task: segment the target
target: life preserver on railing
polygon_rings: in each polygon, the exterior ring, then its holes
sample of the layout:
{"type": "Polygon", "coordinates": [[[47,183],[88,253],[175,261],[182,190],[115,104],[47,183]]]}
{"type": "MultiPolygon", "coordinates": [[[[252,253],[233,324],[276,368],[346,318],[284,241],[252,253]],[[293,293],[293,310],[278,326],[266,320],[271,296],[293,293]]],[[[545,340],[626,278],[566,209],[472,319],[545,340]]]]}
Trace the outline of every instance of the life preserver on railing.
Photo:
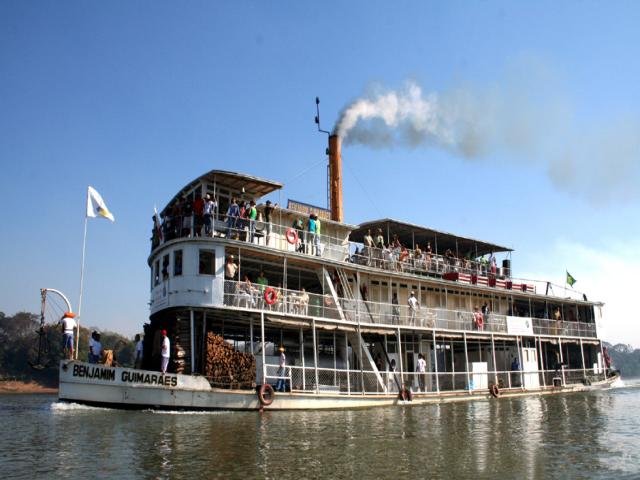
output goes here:
{"type": "Polygon", "coordinates": [[[492,384],[489,389],[490,390],[490,394],[495,398],[497,398],[500,396],[500,392],[499,388],[497,384],[492,384]]]}
{"type": "Polygon", "coordinates": [[[274,399],[274,391],[273,387],[269,384],[262,384],[258,391],[258,396],[261,406],[268,406],[272,404],[274,399]]]}
{"type": "Polygon", "coordinates": [[[298,240],[298,234],[296,230],[292,228],[289,228],[286,232],[286,238],[288,242],[289,243],[293,245],[297,244],[298,240]]]}
{"type": "Polygon", "coordinates": [[[413,397],[411,390],[406,387],[402,387],[400,391],[399,390],[398,398],[403,401],[412,401],[413,397]]]}
{"type": "Polygon", "coordinates": [[[277,294],[276,290],[272,287],[267,287],[264,292],[264,299],[266,304],[269,305],[273,305],[277,300],[277,294]]]}

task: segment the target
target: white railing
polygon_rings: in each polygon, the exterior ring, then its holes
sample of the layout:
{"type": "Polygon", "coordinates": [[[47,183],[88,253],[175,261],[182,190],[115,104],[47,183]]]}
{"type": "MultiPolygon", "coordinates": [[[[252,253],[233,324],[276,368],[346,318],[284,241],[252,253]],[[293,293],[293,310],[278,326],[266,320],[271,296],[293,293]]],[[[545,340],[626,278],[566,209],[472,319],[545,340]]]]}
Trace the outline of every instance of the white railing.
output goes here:
{"type": "MultiPolygon", "coordinates": [[[[482,329],[477,328],[474,319],[473,312],[467,311],[425,307],[414,310],[407,305],[397,305],[386,303],[340,298],[338,307],[330,294],[323,295],[296,290],[271,287],[276,292],[271,304],[265,298],[265,291],[268,287],[253,283],[225,280],[224,305],[261,311],[274,312],[336,320],[343,320],[349,323],[374,326],[397,326],[420,327],[441,330],[452,330],[474,332],[508,333],[506,315],[491,313],[484,316],[482,329]]],[[[555,321],[533,318],[534,335],[556,335],[586,337],[596,337],[595,325],[579,322],[561,322],[564,326],[560,329],[555,321]]]]}
{"type": "Polygon", "coordinates": [[[271,383],[275,387],[281,387],[281,391],[326,393],[346,395],[356,395],[360,394],[377,395],[398,393],[399,388],[407,388],[413,393],[435,394],[445,392],[488,393],[491,385],[497,385],[500,390],[533,390],[571,385],[584,385],[605,379],[604,373],[595,373],[589,369],[540,370],[530,371],[490,371],[486,373],[462,372],[400,372],[347,369],[317,368],[288,365],[283,369],[275,364],[265,364],[265,383],[271,383]]]}

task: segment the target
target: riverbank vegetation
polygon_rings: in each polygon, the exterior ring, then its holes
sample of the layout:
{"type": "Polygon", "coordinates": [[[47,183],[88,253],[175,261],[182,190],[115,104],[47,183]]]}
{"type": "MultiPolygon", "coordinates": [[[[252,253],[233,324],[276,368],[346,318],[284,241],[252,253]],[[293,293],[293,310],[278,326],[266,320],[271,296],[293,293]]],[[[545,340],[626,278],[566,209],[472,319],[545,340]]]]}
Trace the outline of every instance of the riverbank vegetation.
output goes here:
{"type": "MultiPolygon", "coordinates": [[[[48,389],[57,387],[58,369],[58,363],[62,356],[62,331],[60,326],[52,324],[45,325],[41,333],[43,339],[39,353],[40,320],[38,315],[26,312],[20,312],[10,317],[0,311],[0,384],[0,390],[6,390],[10,386],[24,385],[28,391],[33,387],[29,384],[35,384],[48,389]],[[38,365],[44,368],[32,368],[38,365]]],[[[100,331],[103,349],[113,350],[115,358],[120,365],[133,366],[135,345],[133,341],[117,333],[108,331],[100,331]]],[[[93,327],[80,327],[80,334],[78,359],[86,361],[88,357],[88,341],[92,331],[97,329],[93,327]]]]}

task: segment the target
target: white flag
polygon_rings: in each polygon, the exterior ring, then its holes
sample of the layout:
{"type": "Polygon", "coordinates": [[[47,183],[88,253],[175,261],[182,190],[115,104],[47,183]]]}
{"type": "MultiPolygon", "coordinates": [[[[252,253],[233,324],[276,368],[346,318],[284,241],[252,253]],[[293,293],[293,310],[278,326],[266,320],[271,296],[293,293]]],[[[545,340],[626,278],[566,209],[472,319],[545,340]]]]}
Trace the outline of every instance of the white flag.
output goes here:
{"type": "Polygon", "coordinates": [[[93,187],[89,186],[87,194],[87,217],[91,217],[94,218],[98,216],[106,218],[112,221],[115,221],[114,216],[110,212],[101,196],[93,187]]]}

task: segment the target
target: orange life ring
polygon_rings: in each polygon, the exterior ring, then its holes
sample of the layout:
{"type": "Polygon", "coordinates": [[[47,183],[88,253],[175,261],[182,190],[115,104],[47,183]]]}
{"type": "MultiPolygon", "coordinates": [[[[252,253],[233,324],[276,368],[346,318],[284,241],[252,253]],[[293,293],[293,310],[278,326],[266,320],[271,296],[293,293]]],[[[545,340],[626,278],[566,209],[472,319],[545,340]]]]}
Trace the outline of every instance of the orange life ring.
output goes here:
{"type": "Polygon", "coordinates": [[[276,291],[273,287],[269,287],[265,289],[264,294],[264,299],[267,305],[273,305],[276,301],[278,296],[276,291]]]}
{"type": "Polygon", "coordinates": [[[477,329],[480,330],[483,328],[484,321],[483,316],[481,313],[476,314],[478,315],[474,314],[474,319],[477,329]]]}
{"type": "Polygon", "coordinates": [[[286,238],[288,242],[289,243],[293,245],[297,244],[298,240],[298,234],[296,230],[292,228],[289,228],[286,233],[286,238]]]}
{"type": "Polygon", "coordinates": [[[269,384],[262,384],[258,391],[258,396],[261,406],[268,406],[272,404],[274,399],[274,391],[273,387],[269,384]]]}
{"type": "Polygon", "coordinates": [[[490,393],[494,398],[498,398],[500,395],[500,393],[499,388],[497,384],[492,384],[490,387],[490,393]]]}

